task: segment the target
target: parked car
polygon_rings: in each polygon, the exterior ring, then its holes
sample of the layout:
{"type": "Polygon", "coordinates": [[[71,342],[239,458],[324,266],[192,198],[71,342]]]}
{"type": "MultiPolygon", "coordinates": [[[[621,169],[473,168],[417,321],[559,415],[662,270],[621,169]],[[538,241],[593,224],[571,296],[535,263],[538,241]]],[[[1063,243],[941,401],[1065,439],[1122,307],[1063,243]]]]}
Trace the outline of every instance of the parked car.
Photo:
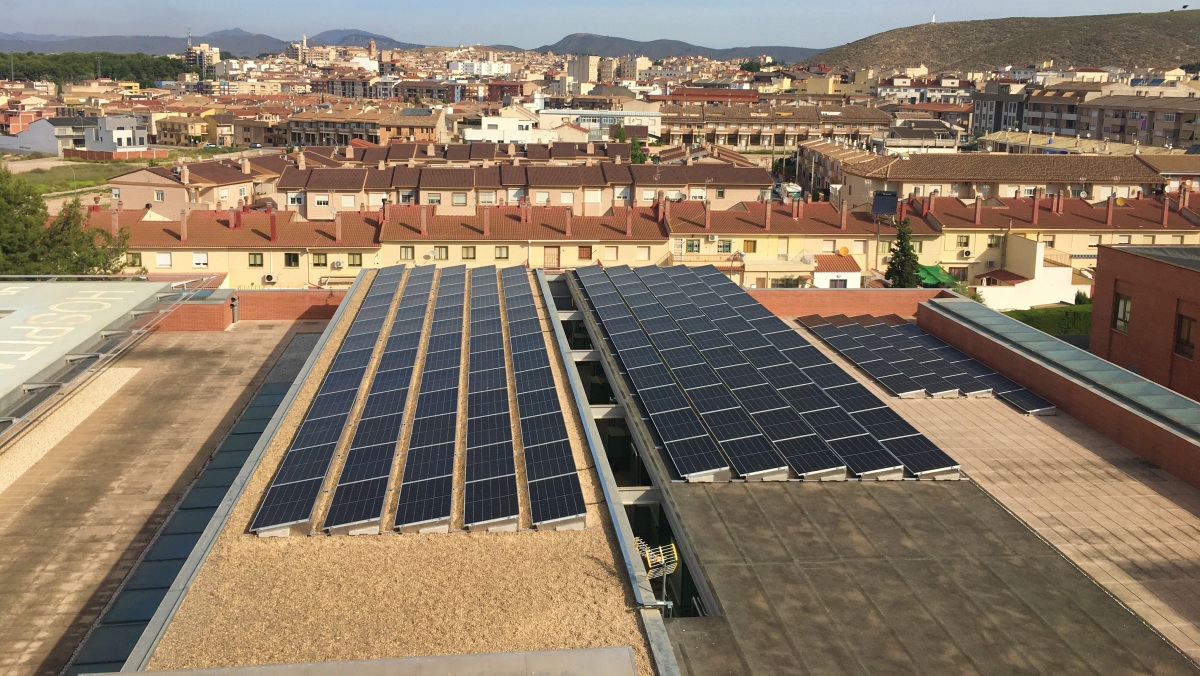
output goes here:
{"type": "Polygon", "coordinates": [[[214,143],[208,142],[209,143],[205,143],[203,147],[206,148],[215,148],[218,146],[214,143]]]}
{"type": "Polygon", "coordinates": [[[261,148],[264,146],[260,143],[250,143],[248,147],[252,149],[261,148]]]}

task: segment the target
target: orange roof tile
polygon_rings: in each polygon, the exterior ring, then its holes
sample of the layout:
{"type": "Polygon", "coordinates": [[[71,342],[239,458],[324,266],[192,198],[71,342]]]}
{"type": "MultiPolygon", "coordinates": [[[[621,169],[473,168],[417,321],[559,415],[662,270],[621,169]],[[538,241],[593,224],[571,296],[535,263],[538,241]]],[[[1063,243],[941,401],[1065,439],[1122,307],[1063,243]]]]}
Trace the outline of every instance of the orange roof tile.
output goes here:
{"type": "Polygon", "coordinates": [[[815,256],[818,272],[861,272],[861,268],[853,257],[834,254],[819,254],[815,256]]]}

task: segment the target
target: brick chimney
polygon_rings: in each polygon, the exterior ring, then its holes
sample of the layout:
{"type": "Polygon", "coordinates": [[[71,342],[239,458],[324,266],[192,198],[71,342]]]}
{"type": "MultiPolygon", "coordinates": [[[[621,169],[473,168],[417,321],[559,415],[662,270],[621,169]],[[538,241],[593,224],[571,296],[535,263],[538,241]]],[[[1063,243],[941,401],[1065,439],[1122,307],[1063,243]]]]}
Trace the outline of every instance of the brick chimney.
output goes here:
{"type": "Polygon", "coordinates": [[[420,234],[425,237],[428,233],[428,217],[429,205],[423,205],[419,206],[420,212],[419,216],[420,234]]]}
{"type": "Polygon", "coordinates": [[[668,199],[663,201],[662,205],[663,211],[663,221],[664,225],[669,224],[669,221],[671,209],[671,200],[668,199]]]}
{"type": "Polygon", "coordinates": [[[119,236],[119,208],[111,211],[111,233],[114,238],[119,236]]]}
{"type": "Polygon", "coordinates": [[[773,203],[770,199],[765,202],[764,229],[766,231],[771,231],[771,226],[773,207],[773,203]]]}
{"type": "Polygon", "coordinates": [[[1162,204],[1161,223],[1162,227],[1167,227],[1170,211],[1170,201],[1165,192],[1162,196],[1162,204]]]}
{"type": "Polygon", "coordinates": [[[975,198],[974,213],[974,217],[973,224],[978,225],[982,224],[983,206],[983,200],[982,195],[977,194],[975,198]]]}
{"type": "Polygon", "coordinates": [[[188,217],[188,213],[187,209],[181,209],[180,228],[180,242],[186,242],[188,238],[187,221],[188,217]]]}
{"type": "Polygon", "coordinates": [[[1183,184],[1180,189],[1179,199],[1177,207],[1179,212],[1181,213],[1188,209],[1190,205],[1190,201],[1191,191],[1189,187],[1183,184]]]}
{"type": "Polygon", "coordinates": [[[847,200],[842,200],[840,204],[840,230],[844,231],[848,229],[849,207],[847,200]]]}
{"type": "Polygon", "coordinates": [[[267,210],[267,214],[269,218],[269,230],[270,242],[274,243],[278,241],[277,222],[277,214],[272,205],[268,205],[267,210]]]}
{"type": "Polygon", "coordinates": [[[928,209],[927,213],[934,213],[936,206],[936,201],[938,196],[936,192],[929,194],[927,198],[928,209]]]}
{"type": "Polygon", "coordinates": [[[626,212],[625,235],[627,238],[631,238],[633,233],[633,228],[634,208],[631,206],[626,208],[626,212]]]}
{"type": "Polygon", "coordinates": [[[228,212],[228,225],[229,229],[238,229],[240,226],[240,222],[241,218],[239,210],[231,206],[228,212]]]}
{"type": "Polygon", "coordinates": [[[657,194],[657,197],[654,203],[655,213],[655,217],[660,226],[664,221],[664,208],[663,204],[664,200],[664,192],[660,190],[657,194]]]}
{"type": "Polygon", "coordinates": [[[186,164],[181,166],[179,177],[181,182],[185,185],[189,184],[190,180],[190,171],[186,164]]]}
{"type": "Polygon", "coordinates": [[[507,147],[507,155],[511,158],[516,156],[516,147],[514,143],[509,143],[507,147]]]}
{"type": "Polygon", "coordinates": [[[572,235],[573,207],[567,205],[566,209],[565,228],[564,236],[571,237],[572,235]]]}
{"type": "Polygon", "coordinates": [[[1115,197],[1110,194],[1107,199],[1106,204],[1106,215],[1105,226],[1111,227],[1113,224],[1115,208],[1115,197]]]}
{"type": "Polygon", "coordinates": [[[1037,225],[1039,221],[1040,204],[1042,197],[1042,188],[1036,188],[1032,200],[1032,207],[1031,224],[1037,225]]]}
{"type": "Polygon", "coordinates": [[[339,212],[335,215],[334,222],[335,236],[334,241],[337,245],[343,243],[343,214],[339,212]]]}
{"type": "Polygon", "coordinates": [[[705,200],[703,205],[704,219],[704,230],[711,230],[711,204],[709,200],[705,200]]]}
{"type": "Polygon", "coordinates": [[[354,147],[348,144],[345,148],[345,155],[346,159],[351,160],[354,158],[354,147]]]}
{"type": "Polygon", "coordinates": [[[907,217],[908,206],[908,202],[902,200],[899,204],[898,223],[902,223],[907,217]]]}
{"type": "Polygon", "coordinates": [[[483,237],[490,237],[490,226],[492,207],[483,207],[482,219],[483,237]]]}
{"type": "Polygon", "coordinates": [[[297,169],[301,171],[306,170],[306,163],[305,156],[303,152],[298,152],[297,157],[297,169]]]}

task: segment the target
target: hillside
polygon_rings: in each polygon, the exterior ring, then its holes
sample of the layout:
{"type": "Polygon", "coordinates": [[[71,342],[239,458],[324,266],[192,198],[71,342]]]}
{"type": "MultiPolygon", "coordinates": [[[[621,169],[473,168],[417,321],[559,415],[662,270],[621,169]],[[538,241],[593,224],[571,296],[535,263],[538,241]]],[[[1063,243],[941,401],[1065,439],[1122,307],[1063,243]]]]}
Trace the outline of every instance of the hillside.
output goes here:
{"type": "Polygon", "coordinates": [[[834,66],[891,66],[925,64],[932,70],[991,68],[1006,65],[1026,65],[1052,59],[1060,66],[1109,66],[1171,67],[1200,60],[1200,10],[1169,12],[1105,15],[1080,17],[1018,18],[924,24],[884,32],[814,55],[807,61],[834,66]]]}
{"type": "Polygon", "coordinates": [[[551,51],[557,54],[582,54],[606,57],[618,57],[628,55],[644,55],[652,59],[659,59],[675,56],[702,56],[713,59],[724,60],[753,57],[766,54],[778,61],[793,63],[803,60],[821,51],[817,49],[780,46],[755,46],[720,49],[709,48],[673,40],[636,41],[622,38],[583,33],[577,33],[566,37],[554,44],[540,47],[534,51],[544,52],[551,51]]]}
{"type": "Polygon", "coordinates": [[[375,39],[378,49],[419,49],[423,45],[401,42],[387,36],[356,29],[334,29],[324,31],[309,38],[309,45],[315,45],[350,46],[367,47],[370,40],[375,39]]]}
{"type": "MultiPolygon", "coordinates": [[[[0,34],[0,52],[64,53],[69,52],[105,52],[131,54],[140,53],[152,55],[176,54],[186,49],[187,39],[182,37],[158,36],[103,36],[81,37],[37,36],[35,38],[5,37],[0,34]]],[[[193,36],[193,43],[208,42],[237,56],[255,56],[261,53],[280,53],[287,47],[287,43],[272,36],[245,32],[234,29],[203,36],[193,36]]]]}

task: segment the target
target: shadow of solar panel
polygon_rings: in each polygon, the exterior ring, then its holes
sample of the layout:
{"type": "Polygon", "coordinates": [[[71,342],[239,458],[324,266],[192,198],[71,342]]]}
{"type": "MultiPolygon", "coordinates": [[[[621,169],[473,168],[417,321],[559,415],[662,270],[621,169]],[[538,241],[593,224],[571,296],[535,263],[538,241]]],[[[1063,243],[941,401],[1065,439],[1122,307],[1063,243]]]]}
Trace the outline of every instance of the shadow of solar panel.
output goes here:
{"type": "Polygon", "coordinates": [[[510,475],[467,483],[465,487],[464,508],[464,523],[468,525],[481,524],[502,519],[509,519],[518,515],[519,511],[515,476],[510,475]]]}
{"type": "Polygon", "coordinates": [[[855,383],[850,385],[828,389],[825,392],[845,411],[852,413],[885,407],[885,403],[873,394],[863,385],[855,383]]]}
{"type": "Polygon", "coordinates": [[[403,476],[403,485],[413,482],[444,476],[448,477],[453,474],[455,444],[453,440],[439,444],[410,449],[407,454],[403,476]]]}
{"type": "Polygon", "coordinates": [[[412,525],[449,518],[452,498],[452,476],[444,476],[422,481],[406,482],[401,486],[396,519],[396,525],[412,525]]]}
{"type": "Polygon", "coordinates": [[[567,439],[568,437],[566,429],[561,413],[553,413],[531,418],[522,417],[520,421],[521,425],[522,445],[526,447],[567,439]]]}
{"type": "Polygon", "coordinates": [[[916,429],[890,408],[881,408],[854,413],[853,417],[861,424],[877,439],[881,441],[914,435],[920,433],[916,429]]]}
{"type": "Polygon", "coordinates": [[[865,434],[861,436],[846,438],[830,442],[829,445],[845,462],[850,471],[857,475],[862,475],[885,470],[902,468],[903,464],[876,440],[869,435],[865,434]]]}
{"type": "Polygon", "coordinates": [[[824,440],[829,441],[866,434],[866,430],[846,412],[840,408],[831,408],[818,411],[802,413],[805,420],[824,440]]]}
{"type": "Polygon", "coordinates": [[[524,448],[524,459],[528,481],[534,481],[561,475],[574,473],[576,470],[569,440],[562,439],[548,443],[524,448]]]}
{"type": "Polygon", "coordinates": [[[281,485],[271,485],[261,505],[250,526],[252,532],[263,528],[287,525],[307,521],[310,517],[324,480],[323,477],[281,485]]]}
{"type": "Polygon", "coordinates": [[[1005,393],[1021,389],[1021,386],[1005,377],[998,374],[992,373],[993,374],[977,376],[977,380],[991,388],[997,395],[1001,395],[1005,393]]]}
{"type": "Polygon", "coordinates": [[[805,413],[837,407],[837,403],[831,398],[817,384],[807,384],[781,390],[780,394],[800,413],[805,413]]]}
{"type": "Polygon", "coordinates": [[[1054,408],[1054,404],[1026,389],[1019,389],[1001,393],[998,396],[1008,403],[1024,413],[1032,413],[1046,410],[1054,408]]]}
{"type": "Polygon", "coordinates": [[[467,447],[466,452],[466,462],[465,481],[471,482],[503,476],[513,475],[515,471],[514,449],[510,441],[491,445],[475,447],[467,447]]]}
{"type": "Polygon", "coordinates": [[[586,514],[586,508],[577,475],[573,473],[568,475],[530,482],[529,487],[530,510],[533,523],[540,524],[580,516],[586,514]]]}
{"type": "Polygon", "coordinates": [[[911,473],[918,475],[926,472],[942,470],[958,467],[956,462],[928,439],[921,434],[887,441],[882,444],[900,460],[911,473]]]}

